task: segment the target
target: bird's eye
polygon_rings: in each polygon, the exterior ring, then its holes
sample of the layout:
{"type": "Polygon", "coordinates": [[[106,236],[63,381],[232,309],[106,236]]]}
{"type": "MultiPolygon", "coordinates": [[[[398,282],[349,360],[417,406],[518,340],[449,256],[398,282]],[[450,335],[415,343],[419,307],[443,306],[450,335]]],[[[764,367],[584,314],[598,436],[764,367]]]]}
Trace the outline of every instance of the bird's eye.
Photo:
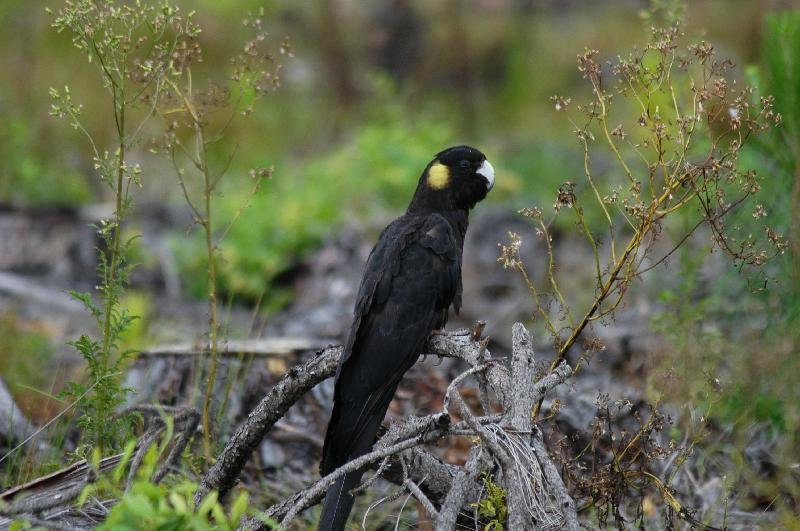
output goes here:
{"type": "Polygon", "coordinates": [[[469,167],[470,167],[470,165],[469,161],[465,160],[461,160],[459,164],[461,168],[466,169],[469,167]]]}

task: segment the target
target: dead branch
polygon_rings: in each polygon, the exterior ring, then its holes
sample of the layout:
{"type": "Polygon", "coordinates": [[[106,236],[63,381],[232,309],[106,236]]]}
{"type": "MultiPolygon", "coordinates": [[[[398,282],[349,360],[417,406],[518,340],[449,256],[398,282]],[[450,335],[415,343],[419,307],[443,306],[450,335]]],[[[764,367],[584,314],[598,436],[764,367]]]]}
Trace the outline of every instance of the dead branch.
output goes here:
{"type": "MultiPolygon", "coordinates": [[[[373,451],[347,463],[305,489],[274,505],[263,513],[273,520],[281,520],[284,527],[297,514],[321,501],[328,487],[344,474],[370,464],[379,462],[388,456],[397,456],[410,449],[415,449],[424,444],[436,441],[454,433],[464,431],[469,427],[465,421],[451,426],[449,416],[443,413],[438,413],[422,417],[411,417],[408,425],[404,422],[399,423],[377,442],[373,451]]],[[[256,519],[248,519],[239,529],[265,530],[270,528],[256,519]]],[[[420,469],[410,476],[416,481],[424,482],[426,470],[420,469]]],[[[496,422],[497,416],[476,418],[477,422],[484,423],[496,422]]],[[[414,463],[419,462],[419,454],[416,454],[414,463]]],[[[447,479],[440,476],[437,480],[447,482],[447,479]]],[[[402,478],[396,482],[401,485],[406,478],[402,478]]],[[[425,456],[424,462],[432,462],[425,456]]],[[[442,471],[441,465],[437,470],[442,471]]],[[[449,471],[445,474],[450,475],[449,471]]]]}
{"type": "MultiPolygon", "coordinates": [[[[530,334],[520,323],[514,323],[512,330],[512,350],[511,371],[512,387],[516,392],[516,399],[510,404],[509,415],[507,425],[518,432],[525,433],[530,433],[532,425],[531,413],[534,403],[532,386],[527,383],[534,380],[534,354],[530,334]]],[[[523,461],[515,460],[509,468],[513,480],[507,482],[507,492],[508,524],[510,529],[527,529],[532,528],[534,523],[526,502],[527,494],[524,483],[524,479],[529,471],[523,469],[523,461]]]]}
{"type": "Polygon", "coordinates": [[[544,473],[546,481],[554,492],[561,505],[560,509],[565,520],[563,529],[570,531],[577,531],[581,528],[578,522],[576,509],[574,500],[569,494],[557,469],[545,447],[541,431],[536,427],[533,434],[533,449],[544,473]]]}
{"type": "Polygon", "coordinates": [[[58,488],[58,493],[50,493],[46,496],[26,496],[12,502],[7,505],[0,507],[0,515],[13,516],[29,513],[33,514],[37,514],[43,511],[68,504],[79,496],[85,486],[94,482],[97,476],[95,472],[92,468],[88,468],[86,474],[70,484],[62,488],[58,488]]]}
{"type": "MultiPolygon", "coordinates": [[[[220,356],[237,356],[243,354],[259,357],[283,357],[293,354],[316,350],[324,347],[324,343],[313,338],[293,337],[275,337],[259,339],[239,340],[228,340],[220,343],[220,356]]],[[[203,351],[204,345],[195,343],[177,343],[152,347],[138,353],[136,358],[153,357],[173,357],[186,356],[195,357],[203,351]]]]}
{"type": "Polygon", "coordinates": [[[339,478],[348,473],[359,469],[366,465],[424,443],[439,439],[448,433],[449,423],[435,423],[440,417],[436,414],[433,424],[417,423],[415,432],[405,439],[396,443],[383,446],[347,463],[330,474],[319,480],[310,488],[306,490],[306,494],[298,500],[296,504],[287,511],[281,522],[281,526],[286,527],[291,520],[302,510],[306,509],[308,500],[314,496],[324,494],[329,486],[339,478]]]}
{"type": "MultiPolygon", "coordinates": [[[[463,359],[473,368],[491,359],[490,353],[486,348],[485,339],[476,341],[472,340],[473,332],[467,329],[453,331],[445,334],[435,334],[430,337],[427,347],[427,351],[437,356],[463,359]]],[[[501,364],[494,364],[486,370],[486,376],[491,387],[501,404],[505,405],[511,400],[511,394],[509,389],[508,370],[501,364]]]]}
{"type": "Polygon", "coordinates": [[[199,412],[193,408],[164,406],[140,405],[125,410],[116,416],[132,413],[140,413],[145,420],[145,433],[140,437],[130,467],[126,487],[126,492],[130,489],[146,454],[149,449],[167,428],[167,422],[172,422],[173,430],[179,432],[169,454],[152,475],[151,482],[158,483],[167,474],[170,468],[176,467],[182,453],[195,431],[199,422],[199,412]],[[173,415],[171,419],[167,418],[168,413],[173,415]]]}
{"type": "MultiPolygon", "coordinates": [[[[452,488],[454,479],[462,468],[458,466],[446,463],[423,448],[416,447],[399,454],[406,460],[408,478],[415,482],[426,496],[436,506],[441,506],[445,498],[452,488]]],[[[402,485],[404,481],[403,473],[398,457],[392,456],[384,470],[380,474],[382,478],[397,485],[402,485]]],[[[476,482],[474,486],[476,491],[479,486],[476,482]]]]}
{"type": "Polygon", "coordinates": [[[470,488],[475,484],[480,471],[486,466],[482,459],[485,457],[481,447],[475,446],[471,449],[469,457],[465,465],[459,472],[453,481],[453,486],[444,501],[435,522],[435,528],[438,530],[450,530],[454,528],[459,514],[472,489],[470,488]]]}
{"type": "Polygon", "coordinates": [[[479,423],[464,402],[463,399],[456,389],[452,389],[447,395],[453,399],[456,410],[461,417],[465,420],[467,424],[480,439],[482,443],[486,446],[495,458],[499,460],[503,467],[507,469],[511,465],[508,454],[505,451],[498,443],[496,439],[490,431],[479,423]]]}
{"type": "Polygon", "coordinates": [[[342,346],[329,346],[317,354],[314,358],[299,366],[291,368],[287,373],[256,406],[245,421],[231,438],[215,463],[203,477],[194,499],[196,506],[211,490],[217,490],[222,499],[237,482],[240,474],[251,454],[258,446],[266,434],[297,400],[316,385],[334,374],[342,352],[342,346]]]}

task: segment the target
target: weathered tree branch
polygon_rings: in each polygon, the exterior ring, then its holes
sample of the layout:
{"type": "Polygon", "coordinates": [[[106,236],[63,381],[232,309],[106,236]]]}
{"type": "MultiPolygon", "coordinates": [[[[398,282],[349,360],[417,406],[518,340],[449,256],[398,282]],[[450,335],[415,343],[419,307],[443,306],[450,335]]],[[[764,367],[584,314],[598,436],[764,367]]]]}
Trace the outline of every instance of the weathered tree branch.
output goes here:
{"type": "Polygon", "coordinates": [[[203,477],[195,496],[196,506],[211,490],[217,490],[222,498],[237,482],[240,474],[251,454],[255,450],[272,427],[302,395],[319,383],[334,374],[342,352],[342,346],[329,346],[317,354],[314,358],[299,366],[291,368],[287,373],[256,406],[229,441],[215,463],[203,477]]]}
{"type": "MultiPolygon", "coordinates": [[[[486,340],[474,340],[472,331],[465,329],[442,334],[435,334],[430,337],[427,347],[429,352],[439,356],[463,359],[472,367],[478,366],[492,358],[485,344],[486,340]]],[[[509,382],[507,368],[498,363],[493,365],[487,369],[486,374],[490,386],[503,406],[511,400],[512,391],[508,388],[509,382]]]]}
{"type": "MultiPolygon", "coordinates": [[[[285,527],[299,512],[310,506],[309,501],[313,498],[323,495],[329,486],[346,473],[359,469],[366,465],[380,460],[390,455],[396,454],[429,441],[437,440],[447,434],[449,430],[449,423],[442,425],[433,424],[417,423],[415,433],[407,438],[393,444],[385,445],[345,464],[318,481],[309,488],[305,490],[305,494],[298,499],[286,512],[280,524],[285,527]]],[[[435,421],[440,419],[440,415],[434,415],[435,421]]],[[[267,515],[272,516],[271,511],[267,510],[267,515]]]]}
{"type": "MultiPolygon", "coordinates": [[[[249,457],[261,442],[266,434],[274,425],[299,398],[316,385],[334,374],[342,351],[341,346],[328,346],[312,359],[297,367],[293,367],[270,391],[253,410],[229,441],[215,463],[203,477],[195,497],[195,505],[212,490],[217,490],[222,499],[235,484],[249,457]]],[[[483,342],[473,340],[473,333],[467,329],[452,332],[432,335],[429,344],[429,353],[445,357],[460,357],[475,367],[490,357],[483,342]]],[[[498,365],[489,369],[490,384],[501,386],[505,369],[498,365]]],[[[500,386],[493,390],[500,396],[505,391],[500,386]]]]}
{"type": "MultiPolygon", "coordinates": [[[[516,398],[510,405],[507,426],[519,433],[530,433],[532,426],[531,412],[535,401],[533,395],[533,386],[529,383],[534,381],[535,370],[534,355],[531,338],[529,333],[521,323],[515,323],[512,328],[512,349],[511,372],[512,387],[516,392],[516,398]]],[[[527,505],[525,486],[522,481],[526,476],[526,471],[522,469],[524,465],[522,461],[515,460],[508,470],[510,475],[506,484],[507,491],[508,525],[510,529],[530,529],[535,525],[527,505]]]]}
{"type": "Polygon", "coordinates": [[[402,486],[416,498],[425,509],[429,516],[434,519],[438,516],[438,512],[432,503],[415,482],[410,478],[408,468],[402,453],[400,455],[400,461],[404,479],[402,485],[402,486]]]}
{"type": "Polygon", "coordinates": [[[455,526],[459,514],[471,490],[472,485],[476,483],[476,480],[483,466],[482,461],[484,456],[483,451],[480,446],[474,446],[471,450],[465,466],[461,469],[455,478],[451,489],[444,501],[435,523],[436,530],[452,530],[455,526]]]}

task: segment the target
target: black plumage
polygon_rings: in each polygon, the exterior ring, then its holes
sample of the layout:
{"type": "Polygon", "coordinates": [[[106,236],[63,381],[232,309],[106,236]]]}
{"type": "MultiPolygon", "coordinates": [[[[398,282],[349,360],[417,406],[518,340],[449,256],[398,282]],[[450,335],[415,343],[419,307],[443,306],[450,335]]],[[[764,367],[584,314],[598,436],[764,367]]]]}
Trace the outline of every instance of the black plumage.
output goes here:
{"type": "MultiPolygon", "coordinates": [[[[426,167],[406,213],[385,228],[367,260],[356,301],[353,321],[342,359],[337,370],[333,410],[326,434],[320,471],[325,475],[371,449],[381,422],[403,375],[417,360],[430,333],[444,326],[451,304],[457,313],[461,304],[461,260],[469,210],[485,197],[495,181],[493,169],[481,152],[465,145],[441,151],[426,167]]],[[[349,493],[360,481],[363,470],[343,476],[327,492],[319,528],[326,530],[343,530],[354,500],[349,493]]]]}

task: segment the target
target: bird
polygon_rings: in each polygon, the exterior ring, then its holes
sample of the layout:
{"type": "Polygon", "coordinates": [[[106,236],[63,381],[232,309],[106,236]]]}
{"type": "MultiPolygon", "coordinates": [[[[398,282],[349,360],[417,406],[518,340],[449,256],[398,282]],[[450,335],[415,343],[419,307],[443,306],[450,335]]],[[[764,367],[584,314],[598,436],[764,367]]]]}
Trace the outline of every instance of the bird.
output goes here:
{"type": "MultiPolygon", "coordinates": [[[[351,327],[336,371],[333,407],[324,442],[320,470],[323,477],[348,462],[369,452],[373,445],[385,414],[403,376],[417,361],[430,333],[445,327],[451,305],[457,314],[462,304],[462,253],[470,210],[487,195],[494,185],[494,168],[481,151],[464,145],[447,148],[436,155],[423,170],[407,210],[382,231],[366,262],[356,299],[351,327]]],[[[340,477],[327,491],[318,528],[322,531],[343,530],[354,502],[351,490],[359,485],[365,469],[360,469],[340,477]]]]}

